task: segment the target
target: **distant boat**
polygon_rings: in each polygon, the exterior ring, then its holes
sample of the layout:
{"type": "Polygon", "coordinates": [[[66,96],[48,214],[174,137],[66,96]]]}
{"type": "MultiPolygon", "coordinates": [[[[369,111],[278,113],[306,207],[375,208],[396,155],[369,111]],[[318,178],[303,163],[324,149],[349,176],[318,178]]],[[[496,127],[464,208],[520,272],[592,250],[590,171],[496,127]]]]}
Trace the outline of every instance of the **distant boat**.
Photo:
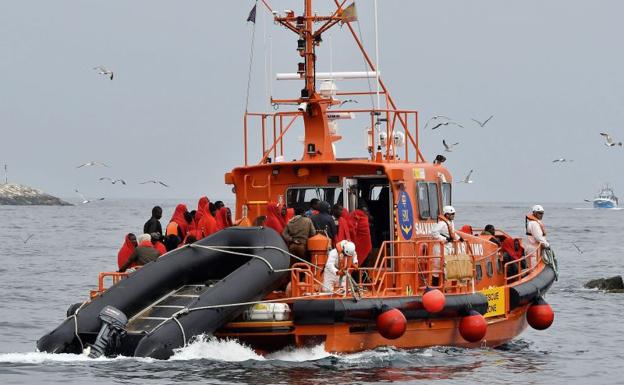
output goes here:
{"type": "Polygon", "coordinates": [[[618,205],[618,199],[615,195],[612,189],[607,185],[605,185],[598,194],[592,201],[594,208],[616,208],[618,205]]]}

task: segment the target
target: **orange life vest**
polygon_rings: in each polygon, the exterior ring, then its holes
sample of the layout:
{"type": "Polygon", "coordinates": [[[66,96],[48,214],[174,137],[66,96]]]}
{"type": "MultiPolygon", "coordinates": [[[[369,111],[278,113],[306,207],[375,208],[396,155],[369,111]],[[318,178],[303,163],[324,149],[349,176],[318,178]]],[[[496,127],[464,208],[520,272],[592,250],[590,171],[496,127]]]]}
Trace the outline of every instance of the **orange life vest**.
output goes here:
{"type": "Polygon", "coordinates": [[[439,215],[438,218],[440,220],[444,222],[445,222],[446,225],[448,230],[450,239],[451,241],[455,240],[455,233],[452,227],[450,222],[445,216],[441,215],[439,215]]]}
{"type": "Polygon", "coordinates": [[[528,230],[528,225],[529,221],[534,221],[538,223],[541,229],[544,236],[546,235],[546,231],[543,222],[536,217],[532,214],[528,214],[525,219],[525,223],[526,235],[532,235],[528,230]]]}
{"type": "Polygon", "coordinates": [[[166,235],[175,235],[179,237],[180,235],[179,231],[179,227],[177,223],[173,221],[169,223],[166,228],[166,235]]]}

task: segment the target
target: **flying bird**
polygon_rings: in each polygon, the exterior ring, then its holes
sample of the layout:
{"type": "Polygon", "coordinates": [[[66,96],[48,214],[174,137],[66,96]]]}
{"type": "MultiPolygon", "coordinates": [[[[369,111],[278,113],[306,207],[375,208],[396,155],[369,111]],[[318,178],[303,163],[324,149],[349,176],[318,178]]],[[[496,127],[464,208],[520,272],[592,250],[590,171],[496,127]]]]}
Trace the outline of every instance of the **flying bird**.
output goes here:
{"type": "Polygon", "coordinates": [[[91,161],[86,163],[85,163],[78,166],[75,168],[79,168],[87,166],[98,166],[109,167],[109,166],[103,163],[95,161],[91,161]]]}
{"type": "Polygon", "coordinates": [[[485,120],[485,121],[481,122],[478,120],[473,118],[470,120],[472,120],[478,124],[479,124],[480,127],[484,127],[494,116],[495,115],[491,115],[490,117],[485,120]]]}
{"type": "Polygon", "coordinates": [[[442,115],[438,115],[431,117],[426,123],[424,129],[426,129],[429,125],[429,124],[438,119],[442,119],[451,120],[450,118],[442,115]]]}
{"type": "Polygon", "coordinates": [[[98,70],[98,74],[104,75],[109,77],[111,81],[112,80],[113,80],[114,75],[113,71],[109,70],[102,66],[98,66],[93,68],[94,70],[98,70]]]}
{"type": "Polygon", "coordinates": [[[451,120],[443,122],[436,124],[433,128],[432,126],[432,130],[434,130],[442,126],[446,126],[450,124],[456,125],[457,126],[461,128],[463,128],[464,127],[460,124],[451,120]]]}
{"type": "Polygon", "coordinates": [[[86,198],[83,194],[78,191],[80,190],[75,189],[75,191],[82,199],[82,204],[86,204],[90,203],[94,201],[100,201],[105,199],[104,197],[93,200],[90,200],[86,199],[86,198]]]}
{"type": "Polygon", "coordinates": [[[159,184],[165,187],[169,187],[170,186],[166,184],[161,181],[157,180],[150,180],[142,182],[139,184],[149,184],[147,183],[159,184]]]}
{"type": "Polygon", "coordinates": [[[576,243],[572,242],[572,245],[576,248],[579,253],[579,254],[583,254],[583,251],[576,243]]]}
{"type": "Polygon", "coordinates": [[[552,163],[558,163],[571,162],[574,160],[570,159],[563,158],[560,158],[553,160],[552,163]]]}
{"type": "Polygon", "coordinates": [[[620,146],[621,147],[622,146],[622,142],[618,142],[616,143],[614,139],[607,133],[602,133],[602,132],[599,134],[605,138],[605,142],[604,144],[608,147],[612,147],[616,145],[620,146]]]}
{"type": "Polygon", "coordinates": [[[24,239],[22,239],[22,240],[25,245],[34,235],[35,234],[31,234],[29,235],[24,239]]]}
{"type": "Polygon", "coordinates": [[[109,181],[113,184],[115,184],[119,182],[124,185],[126,185],[127,184],[125,180],[121,179],[113,179],[109,177],[103,177],[99,178],[100,181],[104,180],[108,180],[109,181]]]}
{"type": "Polygon", "coordinates": [[[443,144],[445,148],[445,151],[450,152],[453,150],[451,149],[460,143],[458,142],[450,144],[446,143],[445,139],[443,139],[443,144]]]}
{"type": "Polygon", "coordinates": [[[470,184],[474,182],[470,179],[472,174],[474,170],[471,169],[466,177],[462,180],[457,183],[463,183],[470,184]]]}

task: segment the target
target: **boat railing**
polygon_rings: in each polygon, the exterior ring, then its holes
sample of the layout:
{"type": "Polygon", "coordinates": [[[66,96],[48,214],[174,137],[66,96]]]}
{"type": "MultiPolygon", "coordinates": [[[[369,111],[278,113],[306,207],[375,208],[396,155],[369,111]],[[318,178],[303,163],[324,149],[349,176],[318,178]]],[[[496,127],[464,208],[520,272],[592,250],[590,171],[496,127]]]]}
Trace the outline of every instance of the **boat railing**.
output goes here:
{"type": "Polygon", "coordinates": [[[121,280],[126,278],[130,274],[127,272],[100,272],[98,276],[98,289],[90,291],[90,298],[92,299],[105,292],[109,287],[114,285],[121,281],[121,280]],[[106,285],[108,281],[110,281],[110,285],[106,285]]]}
{"type": "Polygon", "coordinates": [[[504,263],[504,272],[505,282],[508,284],[515,282],[528,275],[539,267],[543,262],[541,254],[541,248],[536,248],[534,251],[525,255],[521,258],[504,263]],[[516,274],[509,274],[509,267],[515,265],[516,267],[516,274]],[[533,257],[535,257],[537,263],[533,264],[532,262],[533,257]],[[525,268],[522,268],[522,262],[525,262],[525,268]]]}
{"type": "MultiPolygon", "coordinates": [[[[326,112],[331,116],[356,117],[360,115],[370,115],[367,123],[368,150],[373,160],[375,151],[380,150],[385,161],[410,161],[410,156],[415,156],[415,161],[425,161],[419,149],[418,120],[418,112],[414,110],[382,109],[331,109],[326,112]],[[405,137],[398,135],[396,141],[404,141],[402,155],[398,150],[395,139],[395,133],[400,133],[405,137]]],[[[256,164],[262,164],[274,162],[284,158],[284,141],[287,133],[304,114],[300,111],[290,111],[286,112],[266,113],[247,112],[244,116],[243,136],[244,140],[244,166],[250,165],[251,137],[256,137],[250,133],[259,130],[260,137],[260,161],[256,164]]]]}

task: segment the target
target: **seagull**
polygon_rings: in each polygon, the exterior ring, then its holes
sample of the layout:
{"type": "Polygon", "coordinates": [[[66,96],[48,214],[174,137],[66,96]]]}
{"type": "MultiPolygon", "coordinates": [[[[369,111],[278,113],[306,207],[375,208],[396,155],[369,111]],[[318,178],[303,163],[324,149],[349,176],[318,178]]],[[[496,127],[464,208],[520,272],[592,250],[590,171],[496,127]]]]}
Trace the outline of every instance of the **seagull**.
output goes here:
{"type": "Polygon", "coordinates": [[[109,166],[103,163],[95,161],[91,161],[86,163],[85,163],[76,167],[77,168],[79,168],[87,166],[100,166],[109,167],[109,166]]]}
{"type": "Polygon", "coordinates": [[[445,119],[450,121],[451,119],[448,117],[441,115],[437,115],[432,117],[426,122],[424,129],[426,129],[432,121],[439,119],[445,119]]]}
{"type": "MultiPolygon", "coordinates": [[[[94,200],[90,200],[86,199],[84,195],[83,194],[78,191],[80,190],[75,189],[75,192],[84,200],[80,203],[85,204],[87,204],[93,202],[94,200]]],[[[104,200],[105,198],[102,197],[102,198],[95,199],[98,201],[104,200]]]]}
{"type": "Polygon", "coordinates": [[[553,160],[552,163],[558,163],[571,162],[574,160],[570,159],[563,158],[560,158],[553,160]]]}
{"type": "Polygon", "coordinates": [[[480,121],[473,118],[470,120],[472,120],[478,124],[479,124],[480,127],[484,127],[494,116],[495,115],[491,115],[490,117],[485,120],[486,121],[480,122],[480,121]]]}
{"type": "Polygon", "coordinates": [[[347,103],[358,103],[358,101],[353,99],[349,99],[342,101],[339,106],[341,106],[347,103]]]}
{"type": "Polygon", "coordinates": [[[447,144],[445,140],[443,138],[443,144],[445,148],[445,151],[450,152],[453,150],[451,149],[460,143],[458,142],[451,144],[447,144]]]}
{"type": "Polygon", "coordinates": [[[583,254],[583,251],[576,243],[572,242],[572,245],[576,248],[579,253],[579,254],[583,254]]]}
{"type": "Polygon", "coordinates": [[[451,120],[445,122],[439,123],[433,127],[432,126],[432,130],[434,130],[442,126],[446,126],[450,124],[456,125],[461,128],[463,128],[463,126],[462,125],[451,120]]]}
{"type": "Polygon", "coordinates": [[[104,180],[108,180],[109,181],[113,184],[115,184],[118,182],[119,182],[124,185],[126,185],[127,184],[125,180],[121,179],[113,179],[109,177],[103,177],[99,178],[100,181],[104,180]]]}
{"type": "Polygon", "coordinates": [[[466,177],[462,180],[457,183],[465,183],[470,184],[474,182],[470,179],[470,178],[474,170],[471,169],[466,177]]]}
{"type": "Polygon", "coordinates": [[[113,80],[113,75],[114,77],[113,71],[109,70],[104,67],[100,66],[98,66],[93,68],[94,70],[98,70],[98,74],[109,76],[110,80],[113,80]]]}
{"type": "Polygon", "coordinates": [[[35,234],[32,234],[28,235],[26,239],[22,239],[24,244],[26,244],[34,235],[35,234]]]}
{"type": "Polygon", "coordinates": [[[157,180],[149,180],[147,181],[139,183],[142,184],[146,184],[150,183],[159,184],[165,187],[169,187],[170,186],[166,184],[161,181],[157,180]]]}
{"type": "Polygon", "coordinates": [[[621,147],[622,146],[622,142],[618,142],[616,143],[612,137],[607,133],[602,133],[601,131],[600,135],[604,137],[606,142],[604,144],[608,147],[612,147],[616,145],[617,145],[621,147]]]}

